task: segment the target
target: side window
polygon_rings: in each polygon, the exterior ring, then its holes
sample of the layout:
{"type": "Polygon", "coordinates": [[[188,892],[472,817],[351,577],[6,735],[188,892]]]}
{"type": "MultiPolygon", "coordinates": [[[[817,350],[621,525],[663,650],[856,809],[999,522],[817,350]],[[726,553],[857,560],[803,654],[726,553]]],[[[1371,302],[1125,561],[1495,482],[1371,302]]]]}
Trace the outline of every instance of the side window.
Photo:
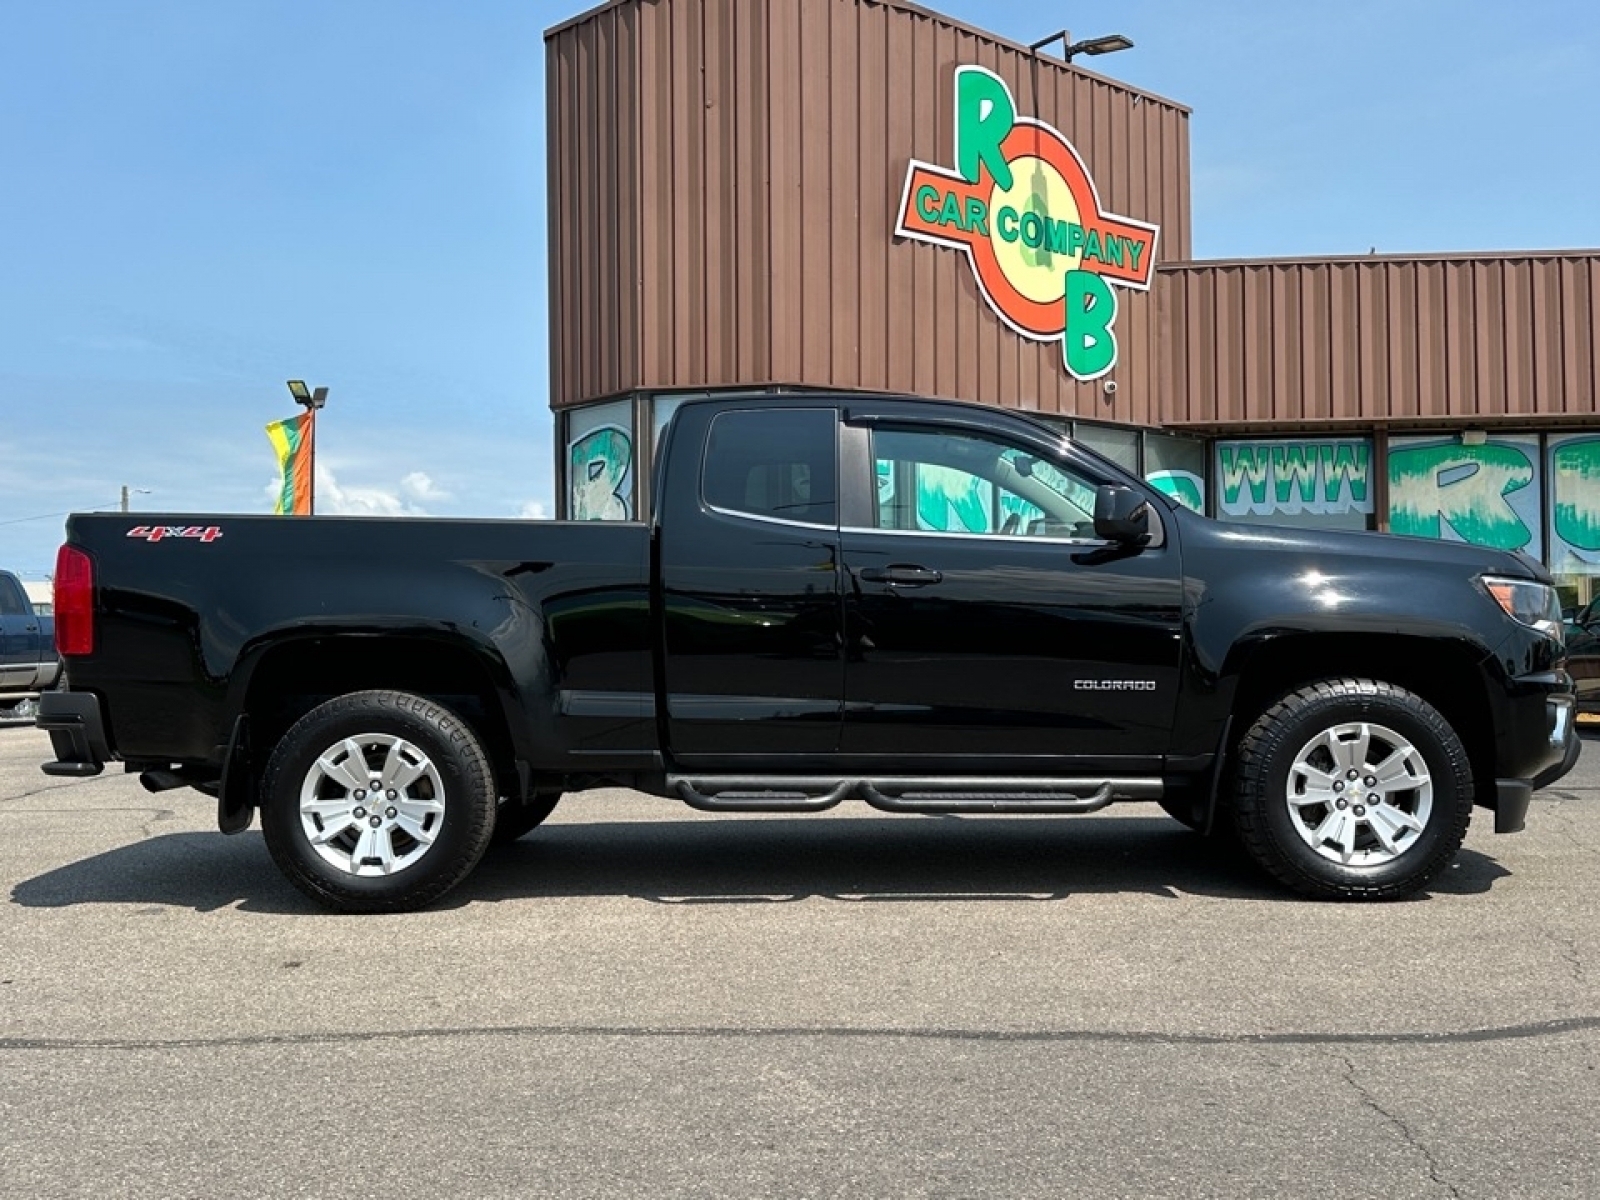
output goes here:
{"type": "Polygon", "coordinates": [[[0,576],[0,616],[22,616],[25,611],[24,598],[19,584],[7,576],[0,576]]]}
{"type": "Polygon", "coordinates": [[[1025,537],[1092,538],[1095,485],[1022,448],[982,436],[943,430],[912,431],[876,430],[872,434],[872,451],[876,469],[877,527],[884,529],[933,531],[1025,537]]]}
{"type": "Polygon", "coordinates": [[[721,511],[833,528],[837,523],[836,417],[833,410],[772,408],[723,412],[714,418],[707,439],[701,491],[706,504],[721,511]]]}

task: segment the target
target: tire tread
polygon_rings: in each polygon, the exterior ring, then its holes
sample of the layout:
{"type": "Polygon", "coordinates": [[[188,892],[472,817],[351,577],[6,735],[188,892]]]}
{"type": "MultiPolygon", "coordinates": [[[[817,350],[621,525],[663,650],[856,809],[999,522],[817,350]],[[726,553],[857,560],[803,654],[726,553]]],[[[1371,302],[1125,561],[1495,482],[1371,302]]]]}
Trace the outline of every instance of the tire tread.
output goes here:
{"type": "Polygon", "coordinates": [[[1471,818],[1473,783],[1468,755],[1453,729],[1434,708],[1412,692],[1380,680],[1358,677],[1323,679],[1287,693],[1259,716],[1238,743],[1234,767],[1233,815],[1240,839],[1252,858],[1282,884],[1303,895],[1321,899],[1364,901],[1401,899],[1423,889],[1444,870],[1458,854],[1471,818]],[[1399,879],[1363,880],[1353,872],[1335,885],[1305,869],[1279,846],[1264,811],[1255,801],[1268,788],[1272,757],[1283,731],[1311,704],[1377,700],[1400,704],[1433,733],[1446,753],[1453,778],[1447,781],[1453,788],[1454,813],[1438,818],[1449,822],[1428,857],[1399,879]]]}
{"type": "Polygon", "coordinates": [[[304,893],[326,906],[348,913],[384,913],[409,911],[429,906],[454,888],[475,868],[491,841],[495,816],[493,772],[486,754],[470,726],[450,709],[424,697],[391,689],[347,693],[316,707],[290,728],[269,760],[261,792],[266,803],[275,803],[288,755],[279,752],[318,726],[349,716],[366,715],[380,707],[416,719],[448,742],[468,769],[467,789],[478,793],[478,803],[468,796],[450,812],[451,820],[465,820],[463,850],[447,870],[408,889],[387,895],[341,886],[305,869],[264,812],[262,826],[270,855],[281,871],[304,893]]]}

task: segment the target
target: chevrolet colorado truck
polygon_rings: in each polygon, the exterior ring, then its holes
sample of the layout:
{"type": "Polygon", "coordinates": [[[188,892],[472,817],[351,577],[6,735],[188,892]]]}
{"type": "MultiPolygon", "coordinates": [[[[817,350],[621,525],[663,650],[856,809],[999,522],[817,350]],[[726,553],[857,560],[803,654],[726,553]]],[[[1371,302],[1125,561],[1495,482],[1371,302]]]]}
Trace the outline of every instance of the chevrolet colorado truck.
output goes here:
{"type": "Polygon", "coordinates": [[[1290,889],[1328,899],[1389,899],[1421,890],[1456,856],[1475,806],[1492,812],[1497,832],[1522,829],[1532,793],[1570,770],[1578,754],[1558,597],[1537,562],[1471,546],[1389,536],[1220,524],[1193,513],[1061,434],[1020,414],[934,400],[811,394],[685,402],[666,427],[651,473],[651,520],[640,523],[82,515],[70,517],[56,575],[56,627],[70,688],[45,695],[37,723],[52,736],[51,776],[89,776],[118,761],[153,791],[187,785],[215,798],[222,832],[245,830],[258,811],[267,850],[291,881],[320,903],[350,912],[427,906],[463,880],[492,843],[529,833],[567,791],[612,783],[714,811],[819,812],[850,798],[893,813],[1064,814],[1148,801],[1194,829],[1239,838],[1257,863],[1290,889]]]}
{"type": "Polygon", "coordinates": [[[58,676],[60,661],[55,650],[52,617],[36,612],[19,577],[8,571],[0,571],[0,713],[29,714],[41,691],[54,685],[58,676]]]}

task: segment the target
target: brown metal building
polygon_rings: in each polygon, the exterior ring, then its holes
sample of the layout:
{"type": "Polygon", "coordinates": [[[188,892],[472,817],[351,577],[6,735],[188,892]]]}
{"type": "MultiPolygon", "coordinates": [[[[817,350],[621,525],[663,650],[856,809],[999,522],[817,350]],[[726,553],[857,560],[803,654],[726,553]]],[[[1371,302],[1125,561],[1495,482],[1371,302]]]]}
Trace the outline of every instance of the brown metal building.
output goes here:
{"type": "Polygon", "coordinates": [[[1596,422],[1600,377],[1595,334],[1600,312],[1600,256],[1591,251],[1174,263],[1163,264],[1158,317],[1163,386],[1159,420],[1165,426],[1215,432],[1255,432],[1348,427],[1422,430],[1452,426],[1555,426],[1596,422]]]}
{"type": "Polygon", "coordinates": [[[1600,364],[1595,356],[1600,252],[1191,262],[1188,109],[900,0],[615,0],[547,32],[552,406],[557,412],[560,515],[615,518],[639,512],[650,445],[678,397],[707,391],[833,388],[951,397],[1040,412],[1185,501],[1227,519],[1355,525],[1502,544],[1542,556],[1585,599],[1600,565],[1600,364]],[[1019,138],[1037,120],[1065,137],[1091,181],[1091,200],[1061,153],[1031,156],[1040,218],[979,169],[975,194],[956,175],[957,125],[973,138],[977,109],[962,109],[958,77],[965,68],[1013,101],[1019,138]],[[1097,372],[1070,368],[1074,330],[1026,332],[995,293],[1037,285],[1040,261],[1098,273],[1116,286],[1113,363],[1097,372]],[[1153,278],[1128,286],[1092,251],[1053,239],[1097,227],[1149,227],[1153,278]],[[940,190],[980,195],[981,223],[939,206],[940,190]],[[1041,156],[1061,172],[1039,183],[1041,156]]]}

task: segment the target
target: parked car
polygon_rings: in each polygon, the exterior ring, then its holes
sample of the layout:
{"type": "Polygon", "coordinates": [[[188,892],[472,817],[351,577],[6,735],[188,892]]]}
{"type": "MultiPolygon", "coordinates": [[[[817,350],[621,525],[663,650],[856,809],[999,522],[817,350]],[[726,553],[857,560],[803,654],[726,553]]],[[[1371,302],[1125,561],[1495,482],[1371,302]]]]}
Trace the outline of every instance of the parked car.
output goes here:
{"type": "Polygon", "coordinates": [[[1569,661],[1568,669],[1574,679],[1579,713],[1600,715],[1600,596],[1586,606],[1576,611],[1566,623],[1566,631],[1569,661]]]}
{"type": "Polygon", "coordinates": [[[295,885],[334,909],[383,912],[429,904],[465,878],[491,842],[531,831],[565,791],[621,783],[712,811],[821,812],[848,798],[894,813],[1074,813],[1145,800],[1195,829],[1228,828],[1278,881],[1314,897],[1378,900],[1416,892],[1454,860],[1475,806],[1491,811],[1497,833],[1522,829],[1534,790],[1570,771],[1578,753],[1556,588],[1538,562],[1478,547],[1377,534],[1230,526],[1194,514],[1087,448],[1017,413],[903,398],[814,395],[686,401],[668,423],[656,462],[650,523],[73,515],[57,564],[55,615],[72,687],[45,695],[38,723],[53,739],[49,775],[91,776],[116,761],[156,791],[188,785],[214,797],[224,832],[246,829],[258,809],[267,850],[295,885]]]}
{"type": "Polygon", "coordinates": [[[54,617],[37,612],[22,581],[13,573],[0,570],[0,712],[18,716],[31,716],[39,693],[55,684],[60,670],[60,661],[54,645],[54,617]]]}

